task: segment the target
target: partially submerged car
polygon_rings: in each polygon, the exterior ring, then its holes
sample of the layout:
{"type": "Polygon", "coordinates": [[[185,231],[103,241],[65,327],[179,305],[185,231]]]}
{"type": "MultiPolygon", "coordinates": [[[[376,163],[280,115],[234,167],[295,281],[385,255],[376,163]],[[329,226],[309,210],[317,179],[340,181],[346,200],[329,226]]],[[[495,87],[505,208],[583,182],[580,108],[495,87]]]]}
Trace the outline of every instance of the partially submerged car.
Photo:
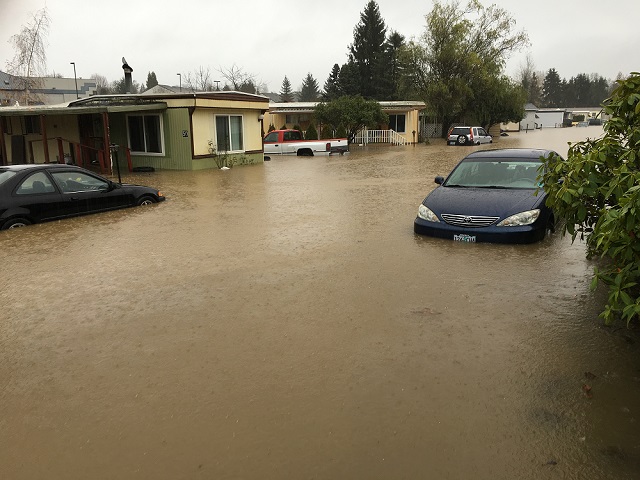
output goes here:
{"type": "Polygon", "coordinates": [[[484,128],[475,126],[474,127],[464,126],[456,126],[458,127],[453,127],[449,130],[447,140],[448,145],[478,145],[488,143],[492,143],[492,136],[487,133],[484,128]]]}
{"type": "Polygon", "coordinates": [[[140,205],[146,205],[166,200],[164,195],[152,187],[116,183],[93,172],[76,166],[60,164],[28,164],[18,165],[0,166],[0,230],[10,229],[46,221],[140,205]]]}
{"type": "Polygon", "coordinates": [[[553,213],[546,205],[546,195],[540,182],[543,159],[556,152],[539,149],[500,149],[477,151],[463,158],[445,180],[441,175],[434,179],[438,186],[423,200],[414,223],[414,233],[466,242],[531,243],[542,240],[548,230],[554,231],[555,221],[553,213]]]}

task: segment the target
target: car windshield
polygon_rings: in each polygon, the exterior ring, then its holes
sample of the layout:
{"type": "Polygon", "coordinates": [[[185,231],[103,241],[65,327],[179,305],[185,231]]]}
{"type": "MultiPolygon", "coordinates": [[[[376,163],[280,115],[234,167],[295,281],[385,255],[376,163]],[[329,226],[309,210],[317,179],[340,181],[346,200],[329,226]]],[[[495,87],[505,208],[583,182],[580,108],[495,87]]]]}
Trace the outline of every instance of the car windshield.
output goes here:
{"type": "Polygon", "coordinates": [[[17,173],[13,171],[0,169],[0,185],[16,174],[17,173]]]}
{"type": "Polygon", "coordinates": [[[467,127],[457,127],[452,130],[450,135],[464,135],[469,134],[469,128],[467,127]]]}
{"type": "Polygon", "coordinates": [[[504,188],[527,188],[532,189],[541,186],[538,179],[539,169],[542,164],[541,161],[500,159],[500,161],[492,160],[475,161],[471,160],[461,162],[451,173],[443,185],[450,187],[504,188]]]}

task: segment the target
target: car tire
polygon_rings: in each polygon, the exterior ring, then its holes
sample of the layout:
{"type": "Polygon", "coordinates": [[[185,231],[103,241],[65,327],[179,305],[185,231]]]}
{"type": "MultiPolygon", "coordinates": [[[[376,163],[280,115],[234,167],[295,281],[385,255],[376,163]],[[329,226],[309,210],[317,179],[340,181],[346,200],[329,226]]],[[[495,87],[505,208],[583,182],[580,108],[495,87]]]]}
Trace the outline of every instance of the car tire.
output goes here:
{"type": "Polygon", "coordinates": [[[150,205],[158,202],[152,197],[147,195],[138,199],[137,204],[139,206],[146,205],[150,205]]]}
{"type": "Polygon", "coordinates": [[[26,226],[33,224],[29,220],[22,218],[15,218],[8,221],[3,224],[1,229],[4,230],[23,227],[26,226]]]}
{"type": "Polygon", "coordinates": [[[466,136],[462,135],[459,135],[457,138],[457,144],[460,145],[464,145],[467,143],[467,139],[466,136]]]}

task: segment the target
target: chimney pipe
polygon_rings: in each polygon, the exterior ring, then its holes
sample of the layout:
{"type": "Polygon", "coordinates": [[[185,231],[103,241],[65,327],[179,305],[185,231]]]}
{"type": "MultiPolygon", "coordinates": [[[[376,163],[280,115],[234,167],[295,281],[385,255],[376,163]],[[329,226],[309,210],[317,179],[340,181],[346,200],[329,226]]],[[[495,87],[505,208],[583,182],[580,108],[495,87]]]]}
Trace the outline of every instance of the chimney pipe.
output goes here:
{"type": "Polygon", "coordinates": [[[123,63],[122,67],[124,71],[125,91],[127,93],[132,93],[132,77],[131,73],[133,72],[133,69],[129,66],[124,57],[122,59],[122,63],[123,63]]]}

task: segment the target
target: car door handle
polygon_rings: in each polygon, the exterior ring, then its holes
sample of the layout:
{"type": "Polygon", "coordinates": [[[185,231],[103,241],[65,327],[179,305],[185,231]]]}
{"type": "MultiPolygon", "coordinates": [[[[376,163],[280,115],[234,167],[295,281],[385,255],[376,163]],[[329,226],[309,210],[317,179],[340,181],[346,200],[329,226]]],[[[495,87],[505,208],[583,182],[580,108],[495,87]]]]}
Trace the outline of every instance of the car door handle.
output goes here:
{"type": "Polygon", "coordinates": [[[81,198],[76,196],[72,196],[71,195],[70,200],[75,201],[79,200],[81,198]]]}

